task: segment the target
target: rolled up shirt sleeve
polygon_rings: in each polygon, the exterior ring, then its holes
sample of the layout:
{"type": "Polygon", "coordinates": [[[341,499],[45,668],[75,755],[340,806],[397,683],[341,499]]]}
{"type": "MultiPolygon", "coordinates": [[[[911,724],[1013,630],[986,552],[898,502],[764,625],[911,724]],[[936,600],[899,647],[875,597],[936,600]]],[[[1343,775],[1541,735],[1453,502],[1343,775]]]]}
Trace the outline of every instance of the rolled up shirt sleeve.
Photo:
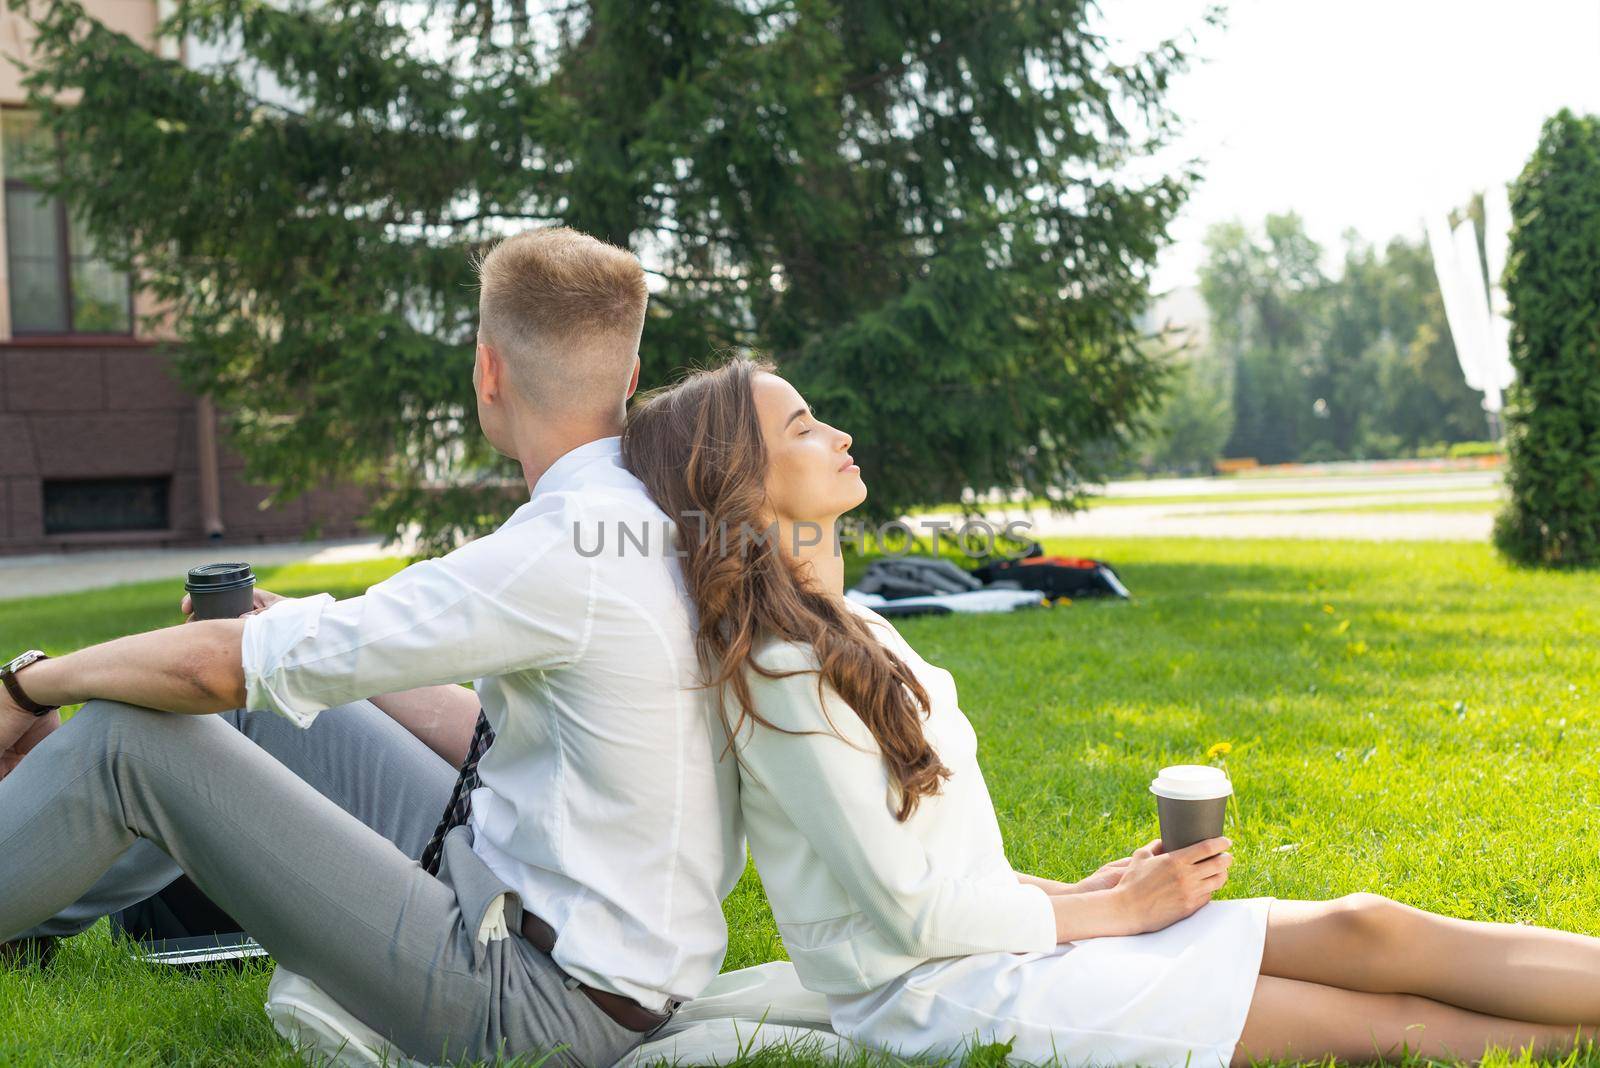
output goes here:
{"type": "Polygon", "coordinates": [[[824,683],[819,699],[816,659],[782,644],[762,663],[770,669],[802,672],[775,680],[748,673],[755,706],[773,727],[745,722],[737,746],[743,769],[758,778],[854,903],[902,953],[927,958],[989,952],[1046,952],[1056,945],[1055,915],[1048,895],[1039,887],[1010,880],[1004,885],[955,876],[941,866],[911,826],[898,820],[891,808],[892,789],[888,769],[868,729],[833,687],[824,683]]]}
{"type": "Polygon", "coordinates": [[[322,710],[359,699],[412,688],[572,664],[582,657],[590,634],[592,561],[576,551],[573,526],[580,514],[571,501],[546,501],[540,496],[541,510],[441,557],[414,563],[357,597],[337,600],[328,594],[282,600],[246,620],[241,647],[248,709],[273,711],[306,728],[322,710]]]}

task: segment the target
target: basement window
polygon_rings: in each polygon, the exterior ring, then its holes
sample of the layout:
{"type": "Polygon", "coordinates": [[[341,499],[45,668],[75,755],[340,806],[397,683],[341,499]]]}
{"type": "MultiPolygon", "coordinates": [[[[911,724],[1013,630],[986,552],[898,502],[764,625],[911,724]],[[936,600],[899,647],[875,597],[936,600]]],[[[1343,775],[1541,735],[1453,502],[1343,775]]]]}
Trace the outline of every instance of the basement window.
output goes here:
{"type": "Polygon", "coordinates": [[[81,533],[159,530],[169,529],[170,476],[131,478],[48,480],[43,483],[44,526],[46,535],[81,533]]]}

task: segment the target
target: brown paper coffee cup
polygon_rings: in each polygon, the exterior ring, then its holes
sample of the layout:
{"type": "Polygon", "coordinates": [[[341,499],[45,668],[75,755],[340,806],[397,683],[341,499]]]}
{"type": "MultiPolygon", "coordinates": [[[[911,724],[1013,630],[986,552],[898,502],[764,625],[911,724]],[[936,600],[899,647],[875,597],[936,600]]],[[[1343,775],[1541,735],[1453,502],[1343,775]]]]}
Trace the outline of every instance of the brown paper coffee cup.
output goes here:
{"type": "Polygon", "coordinates": [[[1203,765],[1176,765],[1162,769],[1149,788],[1156,795],[1163,852],[1171,853],[1197,842],[1222,835],[1228,797],[1233,793],[1232,784],[1221,769],[1203,765]]]}

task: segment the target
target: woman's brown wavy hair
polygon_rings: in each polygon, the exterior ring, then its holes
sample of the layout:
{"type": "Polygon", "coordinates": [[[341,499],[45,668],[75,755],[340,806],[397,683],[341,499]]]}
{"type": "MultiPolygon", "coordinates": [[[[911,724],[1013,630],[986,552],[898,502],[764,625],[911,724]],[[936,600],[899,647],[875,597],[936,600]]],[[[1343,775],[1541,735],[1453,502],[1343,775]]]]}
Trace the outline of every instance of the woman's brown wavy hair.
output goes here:
{"type": "Polygon", "coordinates": [[[819,700],[824,681],[832,686],[873,735],[899,792],[898,819],[904,822],[949,773],[926,738],[921,724],[930,707],[927,693],[907,664],[877,639],[858,615],[802,582],[796,562],[782,552],[776,537],[761,537],[768,459],[751,387],[757,372],[777,373],[770,361],[740,356],[714,368],[691,371],[681,382],[642,394],[630,410],[622,437],[622,459],[675,524],[683,573],[698,614],[697,653],[709,687],[716,693],[731,743],[747,720],[778,730],[754,708],[745,668],[775,679],[800,672],[768,672],[751,659],[752,652],[767,634],[808,644],[817,652],[819,700]],[[730,723],[725,695],[730,684],[740,706],[738,719],[730,723]]]}

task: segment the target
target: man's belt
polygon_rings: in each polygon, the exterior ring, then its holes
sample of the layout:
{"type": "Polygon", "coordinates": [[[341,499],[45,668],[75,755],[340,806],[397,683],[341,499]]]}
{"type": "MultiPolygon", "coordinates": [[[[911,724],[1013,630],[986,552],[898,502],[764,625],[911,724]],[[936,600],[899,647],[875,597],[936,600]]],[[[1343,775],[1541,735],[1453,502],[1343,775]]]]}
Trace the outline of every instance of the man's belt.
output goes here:
{"type": "MultiPolygon", "coordinates": [[[[630,1030],[641,1033],[653,1031],[671,1018],[671,1012],[662,1013],[648,1010],[633,1000],[618,994],[597,989],[579,981],[574,977],[568,975],[565,980],[567,987],[579,989],[615,1022],[630,1030]]],[[[556,939],[556,932],[551,926],[525,909],[520,931],[528,942],[547,955],[551,955],[556,939]]]]}

